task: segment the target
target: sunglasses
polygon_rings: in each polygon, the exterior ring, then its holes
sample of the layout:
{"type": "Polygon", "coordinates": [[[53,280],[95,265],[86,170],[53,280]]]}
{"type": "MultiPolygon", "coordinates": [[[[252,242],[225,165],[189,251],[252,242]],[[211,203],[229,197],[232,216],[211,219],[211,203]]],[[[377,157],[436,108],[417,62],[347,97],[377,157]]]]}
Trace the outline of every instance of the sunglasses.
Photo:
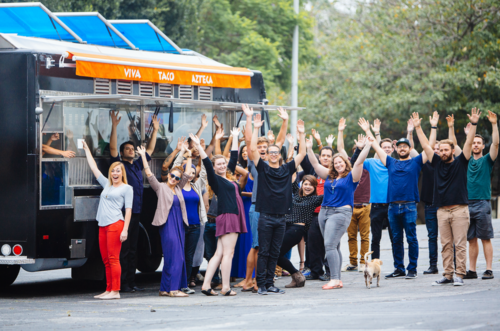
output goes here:
{"type": "Polygon", "coordinates": [[[268,153],[271,155],[278,155],[281,153],[278,151],[269,151],[268,153]]]}
{"type": "Polygon", "coordinates": [[[177,176],[172,173],[170,173],[170,176],[171,178],[177,180],[175,181],[180,181],[181,179],[181,178],[177,176]]]}

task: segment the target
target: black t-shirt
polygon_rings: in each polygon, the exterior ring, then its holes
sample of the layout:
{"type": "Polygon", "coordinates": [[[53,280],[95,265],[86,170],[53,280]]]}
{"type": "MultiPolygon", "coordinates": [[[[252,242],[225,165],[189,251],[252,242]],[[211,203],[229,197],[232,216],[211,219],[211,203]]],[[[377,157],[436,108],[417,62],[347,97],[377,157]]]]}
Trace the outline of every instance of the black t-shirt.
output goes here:
{"type": "Polygon", "coordinates": [[[259,160],[256,168],[258,172],[258,178],[257,199],[255,209],[258,212],[270,214],[288,214],[292,213],[292,176],[296,169],[294,160],[283,165],[278,168],[273,168],[261,160],[259,160]]]}
{"type": "Polygon", "coordinates": [[[421,201],[427,204],[433,204],[434,182],[434,168],[432,164],[428,161],[423,165],[422,170],[423,178],[422,182],[421,197],[421,201]]]}
{"type": "Polygon", "coordinates": [[[434,168],[434,179],[435,183],[434,190],[434,204],[438,207],[462,204],[468,204],[467,178],[468,162],[469,162],[462,153],[450,163],[443,162],[439,156],[435,154],[432,160],[432,165],[434,168]]]}

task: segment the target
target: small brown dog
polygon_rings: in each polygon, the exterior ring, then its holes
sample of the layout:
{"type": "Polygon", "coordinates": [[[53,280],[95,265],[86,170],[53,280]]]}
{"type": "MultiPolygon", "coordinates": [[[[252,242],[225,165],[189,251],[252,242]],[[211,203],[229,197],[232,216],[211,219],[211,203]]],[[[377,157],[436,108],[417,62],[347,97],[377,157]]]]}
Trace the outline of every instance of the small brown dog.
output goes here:
{"type": "Polygon", "coordinates": [[[377,287],[379,287],[380,277],[381,272],[381,268],[380,266],[384,263],[379,259],[374,259],[369,262],[368,263],[367,257],[373,253],[373,251],[366,253],[364,257],[365,263],[364,275],[365,279],[365,283],[368,289],[372,288],[371,287],[372,279],[376,277],[377,277],[377,287]]]}

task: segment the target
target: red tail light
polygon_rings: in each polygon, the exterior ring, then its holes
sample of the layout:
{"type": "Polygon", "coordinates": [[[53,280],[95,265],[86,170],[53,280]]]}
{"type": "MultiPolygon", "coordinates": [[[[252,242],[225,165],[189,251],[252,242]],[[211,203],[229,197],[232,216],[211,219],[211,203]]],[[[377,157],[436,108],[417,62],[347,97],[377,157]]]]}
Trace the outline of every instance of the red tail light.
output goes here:
{"type": "Polygon", "coordinates": [[[22,246],[20,245],[16,245],[13,247],[13,251],[14,255],[18,256],[22,254],[23,250],[22,246]]]}

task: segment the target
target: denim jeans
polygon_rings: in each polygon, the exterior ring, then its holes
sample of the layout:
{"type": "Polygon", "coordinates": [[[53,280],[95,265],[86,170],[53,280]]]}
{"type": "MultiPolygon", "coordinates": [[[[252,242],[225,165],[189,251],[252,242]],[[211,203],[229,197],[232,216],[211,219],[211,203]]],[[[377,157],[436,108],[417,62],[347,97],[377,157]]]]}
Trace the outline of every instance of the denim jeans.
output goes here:
{"type": "Polygon", "coordinates": [[[274,275],[278,259],[280,255],[280,251],[285,233],[285,229],[286,223],[284,214],[272,214],[260,213],[259,223],[258,224],[259,248],[257,266],[257,276],[256,274],[257,285],[260,287],[266,286],[267,287],[273,286],[274,282],[274,275]]]}
{"type": "Polygon", "coordinates": [[[437,211],[437,207],[431,204],[430,205],[426,204],[425,207],[425,218],[426,226],[428,233],[428,238],[429,258],[431,266],[436,266],[438,258],[438,247],[437,243],[438,235],[438,226],[437,211]]]}
{"type": "Polygon", "coordinates": [[[258,239],[258,223],[260,215],[260,213],[255,211],[255,204],[250,205],[249,214],[249,220],[251,228],[252,238],[252,244],[251,248],[258,248],[259,244],[258,239]]]}
{"type": "MultiPolygon", "coordinates": [[[[204,257],[208,262],[213,257],[216,251],[217,247],[217,237],[215,236],[216,230],[216,223],[205,223],[204,239],[205,245],[204,257]]],[[[212,280],[212,282],[220,284],[221,280],[219,274],[219,269],[217,269],[212,280]]]]}
{"type": "Polygon", "coordinates": [[[408,202],[406,203],[390,203],[388,213],[390,226],[392,233],[394,267],[400,271],[405,273],[404,260],[404,249],[403,234],[405,231],[409,248],[408,252],[409,258],[408,271],[417,271],[417,265],[419,249],[416,231],[416,227],[417,211],[415,202],[408,202]]]}
{"type": "Polygon", "coordinates": [[[185,229],[185,241],[184,248],[186,268],[186,274],[188,279],[191,275],[193,263],[193,259],[196,249],[200,236],[200,224],[191,224],[188,226],[184,225],[185,229]]]}

